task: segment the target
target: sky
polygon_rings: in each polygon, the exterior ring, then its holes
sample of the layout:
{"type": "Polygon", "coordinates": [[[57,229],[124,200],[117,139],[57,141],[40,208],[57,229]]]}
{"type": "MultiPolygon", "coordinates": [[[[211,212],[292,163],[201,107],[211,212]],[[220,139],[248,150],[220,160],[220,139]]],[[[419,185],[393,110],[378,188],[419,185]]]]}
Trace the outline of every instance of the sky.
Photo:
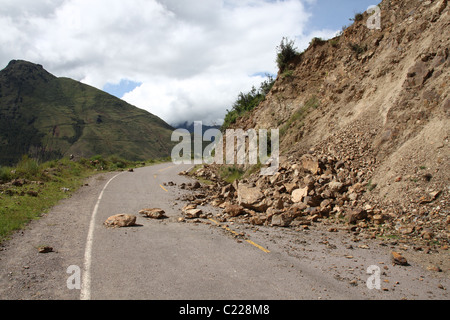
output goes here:
{"type": "Polygon", "coordinates": [[[366,11],[369,6],[379,4],[378,0],[136,0],[0,0],[0,70],[7,66],[10,60],[19,59],[43,65],[46,70],[59,77],[69,77],[105,91],[158,116],[173,126],[186,122],[202,121],[206,124],[220,124],[240,92],[246,92],[266,79],[265,74],[277,75],[276,48],[284,37],[294,40],[299,51],[305,50],[313,37],[331,38],[346,25],[351,25],[350,19],[357,13],[366,11]]]}

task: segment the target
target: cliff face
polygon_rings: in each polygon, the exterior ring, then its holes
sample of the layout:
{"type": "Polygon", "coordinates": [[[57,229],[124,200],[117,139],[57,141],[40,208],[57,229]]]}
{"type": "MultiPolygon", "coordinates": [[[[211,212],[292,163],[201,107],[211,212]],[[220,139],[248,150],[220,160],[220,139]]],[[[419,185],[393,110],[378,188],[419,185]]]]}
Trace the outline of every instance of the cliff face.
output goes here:
{"type": "MultiPolygon", "coordinates": [[[[278,75],[275,85],[264,101],[248,116],[237,121],[233,127],[246,129],[255,128],[279,128],[281,136],[282,168],[292,168],[306,152],[317,159],[327,159],[345,169],[355,182],[362,184],[367,191],[355,198],[344,200],[344,206],[375,208],[384,214],[397,218],[396,222],[412,223],[412,230],[420,234],[433,219],[440,226],[441,236],[448,239],[448,218],[450,198],[450,157],[449,144],[450,132],[449,63],[450,11],[447,0],[431,1],[407,0],[385,0],[379,6],[381,13],[381,30],[371,30],[365,25],[369,17],[366,12],[361,21],[356,22],[337,37],[328,41],[314,40],[305,52],[290,63],[288,71],[278,75]]],[[[302,187],[300,179],[297,186],[302,187]]]]}

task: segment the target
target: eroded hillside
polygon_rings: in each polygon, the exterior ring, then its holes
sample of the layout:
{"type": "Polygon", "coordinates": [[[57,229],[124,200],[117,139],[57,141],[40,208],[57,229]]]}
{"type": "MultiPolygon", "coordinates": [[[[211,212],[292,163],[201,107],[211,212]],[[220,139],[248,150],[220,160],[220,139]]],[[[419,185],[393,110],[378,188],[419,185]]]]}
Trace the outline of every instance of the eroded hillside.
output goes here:
{"type": "MultiPolygon", "coordinates": [[[[449,43],[450,10],[447,1],[392,0],[381,2],[381,30],[369,29],[365,23],[369,18],[367,13],[339,36],[328,41],[314,39],[307,50],[289,63],[288,70],[279,74],[274,86],[264,101],[248,115],[239,119],[232,127],[245,129],[256,128],[280,128],[282,157],[278,174],[273,177],[260,177],[257,173],[219,191],[212,199],[224,208],[235,204],[231,216],[245,214],[247,223],[290,226],[302,225],[302,221],[318,219],[324,216],[343,217],[362,228],[368,228],[379,235],[389,229],[404,236],[447,244],[449,233],[450,153],[449,43]],[[261,195],[253,204],[246,203],[246,194],[261,195]]],[[[204,168],[199,174],[211,178],[204,168]]]]}

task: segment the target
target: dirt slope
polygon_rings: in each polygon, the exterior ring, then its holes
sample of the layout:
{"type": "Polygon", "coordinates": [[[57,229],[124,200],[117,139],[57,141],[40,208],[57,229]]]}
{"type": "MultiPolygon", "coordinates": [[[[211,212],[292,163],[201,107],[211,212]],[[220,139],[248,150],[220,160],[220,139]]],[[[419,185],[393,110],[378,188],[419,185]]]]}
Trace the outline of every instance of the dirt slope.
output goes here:
{"type": "MultiPolygon", "coordinates": [[[[450,9],[447,1],[392,0],[381,2],[381,30],[372,30],[367,27],[368,14],[348,28],[339,36],[326,42],[316,39],[304,53],[291,62],[288,71],[278,75],[276,82],[266,99],[249,115],[240,119],[233,127],[246,129],[255,128],[280,128],[281,148],[284,155],[279,172],[282,177],[266,180],[256,174],[243,183],[262,190],[268,202],[264,206],[263,223],[270,224],[274,215],[286,215],[293,219],[300,219],[297,213],[292,213],[292,207],[299,204],[293,198],[293,191],[300,189],[306,192],[303,198],[299,198],[303,212],[333,217],[348,216],[355,210],[363,210],[365,219],[357,219],[358,228],[367,228],[378,235],[396,233],[405,238],[416,239],[447,248],[449,236],[450,153],[449,149],[450,113],[449,82],[449,42],[450,9]],[[312,173],[303,171],[302,158],[303,154],[309,154],[321,169],[312,173]],[[329,182],[342,183],[343,187],[337,194],[330,191],[329,182]],[[369,223],[373,223],[377,226],[372,230],[369,223]]],[[[239,203],[239,187],[236,183],[234,192],[228,202],[239,203]]]]}

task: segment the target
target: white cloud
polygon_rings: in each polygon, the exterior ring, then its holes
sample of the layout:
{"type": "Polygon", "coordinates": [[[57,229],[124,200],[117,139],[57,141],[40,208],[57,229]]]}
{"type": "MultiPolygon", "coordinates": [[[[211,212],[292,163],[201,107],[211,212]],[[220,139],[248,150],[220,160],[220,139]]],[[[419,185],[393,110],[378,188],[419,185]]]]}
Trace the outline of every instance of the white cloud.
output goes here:
{"type": "MultiPolygon", "coordinates": [[[[47,70],[57,75],[70,77],[102,89],[106,83],[119,83],[121,79],[128,79],[143,84],[122,98],[135,105],[148,110],[170,123],[199,120],[216,121],[224,116],[225,109],[229,108],[239,92],[249,90],[252,85],[259,85],[263,78],[250,76],[259,72],[277,73],[275,61],[276,47],[284,36],[297,39],[299,45],[310,41],[311,31],[305,29],[309,16],[301,0],[270,1],[266,0],[99,0],[47,0],[38,2],[34,0],[1,0],[0,11],[0,65],[6,65],[11,59],[23,59],[44,65],[47,70]]],[[[318,30],[315,34],[328,34],[330,32],[318,30]]]]}

